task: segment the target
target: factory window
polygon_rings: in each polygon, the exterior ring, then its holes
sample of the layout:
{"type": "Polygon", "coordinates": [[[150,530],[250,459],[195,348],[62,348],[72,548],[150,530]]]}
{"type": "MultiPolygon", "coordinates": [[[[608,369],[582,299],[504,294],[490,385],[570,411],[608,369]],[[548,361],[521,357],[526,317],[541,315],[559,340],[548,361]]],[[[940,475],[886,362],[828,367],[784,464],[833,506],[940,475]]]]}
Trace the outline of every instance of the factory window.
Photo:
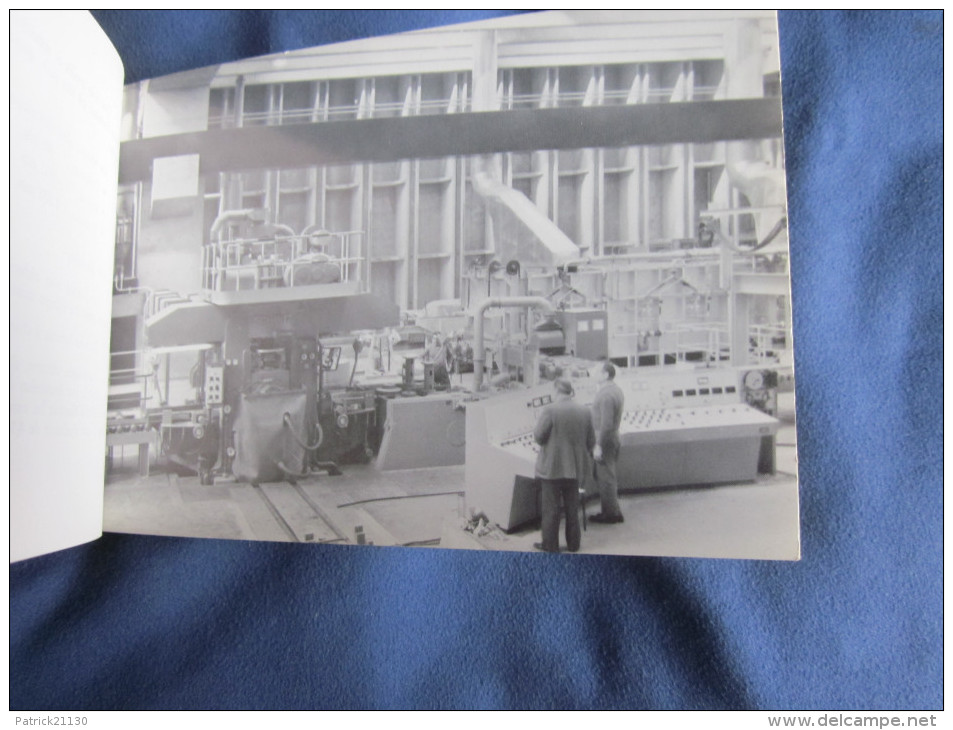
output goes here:
{"type": "Polygon", "coordinates": [[[448,175],[448,167],[446,158],[438,159],[425,159],[420,161],[419,170],[419,175],[422,182],[448,182],[450,179],[448,175]]]}
{"type": "Polygon", "coordinates": [[[285,169],[280,171],[279,176],[280,186],[282,190],[296,190],[307,189],[311,187],[311,172],[310,168],[300,168],[298,169],[285,169]]]}
{"type": "Polygon", "coordinates": [[[328,190],[325,199],[326,208],[324,226],[328,230],[334,232],[341,232],[355,229],[352,224],[353,216],[353,205],[354,193],[349,190],[328,190]]]}
{"type": "Polygon", "coordinates": [[[241,207],[262,209],[267,207],[267,171],[254,171],[252,172],[246,172],[241,174],[241,207]]]}
{"type": "Polygon", "coordinates": [[[709,60],[705,61],[694,61],[692,66],[693,70],[693,100],[711,100],[715,98],[724,75],[724,62],[720,60],[709,60]]]}
{"type": "Polygon", "coordinates": [[[605,170],[611,172],[630,171],[634,168],[631,160],[630,149],[626,147],[618,148],[607,148],[603,150],[603,163],[605,170]]]}
{"type": "Polygon", "coordinates": [[[445,263],[442,259],[427,259],[419,261],[418,267],[417,296],[416,308],[423,308],[428,302],[438,300],[443,298],[441,287],[442,270],[445,263]]]}
{"type": "Polygon", "coordinates": [[[244,87],[243,126],[263,125],[269,121],[271,87],[267,85],[252,85],[244,87]]]}
{"type": "Polygon", "coordinates": [[[420,78],[420,114],[439,114],[462,110],[459,104],[456,74],[422,74],[420,78]]]}
{"type": "Polygon", "coordinates": [[[209,129],[235,127],[235,88],[223,88],[209,89],[209,129]]]}
{"type": "Polygon", "coordinates": [[[685,181],[682,161],[684,160],[683,147],[675,145],[648,147],[649,181],[648,237],[650,245],[668,242],[683,235],[686,198],[685,181]]]}
{"type": "Polygon", "coordinates": [[[647,101],[651,103],[658,103],[674,101],[683,101],[683,87],[682,64],[678,63],[656,63],[648,65],[648,74],[649,84],[647,101]]]}
{"type": "Polygon", "coordinates": [[[418,240],[418,253],[422,255],[443,253],[451,248],[453,243],[452,224],[453,214],[451,177],[447,173],[447,161],[443,159],[419,161],[418,240]]]}
{"type": "Polygon", "coordinates": [[[535,169],[534,160],[534,153],[528,152],[513,153],[508,156],[512,181],[512,187],[522,193],[530,200],[534,202],[537,200],[537,188],[542,173],[535,169]]]}
{"type": "Polygon", "coordinates": [[[281,123],[299,123],[311,121],[315,105],[315,84],[310,82],[283,83],[281,93],[281,123]]]}
{"type": "Polygon", "coordinates": [[[280,195],[277,222],[290,227],[298,234],[308,225],[308,194],[304,192],[284,192],[280,195]]]}
{"type": "Polygon", "coordinates": [[[605,66],[604,71],[604,81],[603,104],[618,104],[631,103],[637,100],[637,93],[638,89],[637,82],[637,66],[629,64],[625,65],[620,64],[605,66]]]}
{"type": "Polygon", "coordinates": [[[359,187],[356,167],[347,165],[342,166],[332,166],[325,168],[325,186],[324,215],[323,226],[330,231],[344,231],[353,230],[361,227],[355,220],[359,208],[356,203],[359,187]]]}
{"type": "Polygon", "coordinates": [[[629,173],[616,173],[606,172],[604,177],[603,204],[604,225],[603,234],[605,243],[620,243],[627,240],[625,218],[628,206],[625,205],[626,194],[629,177],[629,173]]]}
{"type": "Polygon", "coordinates": [[[548,98],[549,78],[549,73],[547,69],[522,68],[509,70],[504,73],[504,91],[506,107],[511,109],[543,107],[550,106],[548,98]]]}
{"type": "Polygon", "coordinates": [[[586,172],[586,156],[584,150],[563,150],[558,153],[559,174],[568,175],[579,174],[586,172]]]}
{"type": "Polygon", "coordinates": [[[594,69],[590,66],[562,67],[558,69],[558,90],[557,101],[559,106],[579,106],[592,104],[595,99],[595,86],[594,69]]]}
{"type": "Polygon", "coordinates": [[[448,189],[446,184],[436,183],[426,184],[422,183],[419,190],[419,220],[418,227],[419,233],[418,250],[420,254],[440,253],[443,249],[445,227],[444,222],[449,212],[446,204],[448,189]]]}
{"type": "Polygon", "coordinates": [[[370,244],[372,257],[394,257],[399,254],[397,245],[398,237],[398,203],[399,199],[398,190],[394,187],[375,188],[373,192],[370,233],[370,244]]]}
{"type": "Polygon", "coordinates": [[[404,109],[408,85],[405,78],[397,76],[381,77],[374,79],[374,98],[373,117],[390,117],[401,116],[404,109]]]}
{"type": "Polygon", "coordinates": [[[360,91],[358,79],[336,79],[329,82],[328,99],[328,115],[331,120],[339,119],[356,118],[360,102],[360,91]]]}
{"type": "Polygon", "coordinates": [[[559,228],[574,242],[578,244],[582,242],[583,235],[582,224],[582,206],[587,203],[583,199],[584,182],[587,172],[585,156],[583,150],[558,151],[557,168],[558,172],[557,209],[556,222],[559,228]]]}
{"type": "Polygon", "coordinates": [[[655,170],[668,169],[672,169],[678,166],[678,148],[674,145],[663,145],[648,147],[648,162],[651,169],[655,170]]]}
{"type": "Polygon", "coordinates": [[[693,157],[696,164],[703,163],[712,163],[717,161],[716,155],[718,151],[718,147],[717,143],[697,143],[693,145],[693,157]]]}
{"type": "Polygon", "coordinates": [[[634,165],[631,158],[635,155],[627,148],[603,149],[603,244],[629,244],[633,236],[633,223],[636,217],[635,209],[633,177],[634,165]]]}
{"type": "Polygon", "coordinates": [[[444,241],[444,220],[446,213],[444,202],[445,198],[445,190],[443,186],[428,185],[420,187],[418,215],[418,255],[441,254],[444,241]]]}
{"type": "Polygon", "coordinates": [[[650,242],[658,242],[671,239],[674,235],[670,223],[670,217],[666,215],[668,205],[671,197],[670,191],[673,186],[673,175],[672,171],[661,170],[650,173],[649,191],[648,232],[650,242]]]}
{"type": "Polygon", "coordinates": [[[509,155],[509,161],[513,177],[524,176],[533,172],[533,166],[532,153],[526,152],[515,152],[509,155]]]}
{"type": "Polygon", "coordinates": [[[374,183],[379,185],[394,184],[402,182],[403,162],[397,161],[395,162],[388,162],[374,163],[372,167],[372,179],[374,183]]]}
{"type": "Polygon", "coordinates": [[[311,193],[311,171],[307,169],[296,169],[279,171],[279,192],[277,210],[277,222],[288,226],[298,233],[305,229],[313,219],[310,209],[311,193]]]}
{"type": "Polygon", "coordinates": [[[560,175],[558,186],[558,227],[572,240],[577,243],[580,238],[580,205],[581,179],[575,175],[571,177],[560,175]]]}
{"type": "Polygon", "coordinates": [[[349,165],[339,165],[337,166],[330,166],[326,168],[326,174],[328,186],[336,187],[341,186],[351,186],[356,184],[356,168],[349,165]]]}

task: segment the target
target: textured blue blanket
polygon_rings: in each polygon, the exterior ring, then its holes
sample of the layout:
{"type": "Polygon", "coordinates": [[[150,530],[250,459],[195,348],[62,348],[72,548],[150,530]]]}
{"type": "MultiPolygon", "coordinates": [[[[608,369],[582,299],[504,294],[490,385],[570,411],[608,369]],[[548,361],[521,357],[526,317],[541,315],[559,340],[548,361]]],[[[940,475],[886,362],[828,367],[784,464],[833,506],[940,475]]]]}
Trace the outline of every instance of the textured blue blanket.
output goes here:
{"type": "MultiPolygon", "coordinates": [[[[779,14],[783,83],[796,353],[803,557],[799,563],[599,557],[553,559],[538,555],[250,543],[108,535],[94,543],[11,566],[10,704],[13,709],[277,708],[370,708],[935,709],[942,708],[942,12],[792,12],[779,14]]],[[[96,16],[123,56],[129,81],[251,55],[485,17],[488,12],[97,12],[96,16]]]]}

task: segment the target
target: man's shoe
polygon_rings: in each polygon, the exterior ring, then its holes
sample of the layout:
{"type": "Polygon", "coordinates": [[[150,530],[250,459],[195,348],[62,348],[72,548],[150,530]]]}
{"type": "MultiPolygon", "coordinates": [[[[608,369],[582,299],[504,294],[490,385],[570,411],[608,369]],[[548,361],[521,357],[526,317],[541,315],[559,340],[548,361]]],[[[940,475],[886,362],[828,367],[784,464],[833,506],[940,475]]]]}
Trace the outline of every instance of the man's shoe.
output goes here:
{"type": "Polygon", "coordinates": [[[605,515],[604,513],[598,513],[600,514],[593,515],[588,518],[590,522],[601,524],[615,524],[624,522],[624,518],[622,515],[616,516],[605,515]]]}
{"type": "Polygon", "coordinates": [[[535,550],[546,552],[559,552],[559,550],[553,551],[547,550],[543,545],[543,543],[534,543],[533,546],[535,550]]]}

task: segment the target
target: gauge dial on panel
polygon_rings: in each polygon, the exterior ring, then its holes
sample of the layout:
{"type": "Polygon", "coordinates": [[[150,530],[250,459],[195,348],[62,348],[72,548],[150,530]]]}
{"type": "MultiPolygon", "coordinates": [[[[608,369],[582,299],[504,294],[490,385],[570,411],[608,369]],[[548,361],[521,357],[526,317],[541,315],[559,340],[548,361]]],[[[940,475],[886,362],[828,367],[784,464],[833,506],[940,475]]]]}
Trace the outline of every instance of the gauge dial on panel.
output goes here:
{"type": "Polygon", "coordinates": [[[744,377],[744,384],[746,388],[753,390],[761,389],[764,385],[764,374],[760,371],[749,371],[744,377]]]}

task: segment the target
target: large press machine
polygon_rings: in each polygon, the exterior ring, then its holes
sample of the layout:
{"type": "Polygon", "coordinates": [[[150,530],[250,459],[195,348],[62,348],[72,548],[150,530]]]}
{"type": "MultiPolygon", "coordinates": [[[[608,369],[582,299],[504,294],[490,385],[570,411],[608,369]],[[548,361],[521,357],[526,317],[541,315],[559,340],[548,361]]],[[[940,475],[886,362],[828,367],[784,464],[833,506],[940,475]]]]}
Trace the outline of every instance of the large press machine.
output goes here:
{"type": "MultiPolygon", "coordinates": [[[[119,371],[119,393],[133,393],[135,400],[112,398],[106,445],[156,443],[171,467],[196,472],[205,484],[223,476],[255,483],[299,478],[317,471],[339,473],[338,463],[369,460],[378,448],[383,420],[375,388],[354,383],[359,356],[369,338],[345,333],[376,331],[398,324],[397,306],[367,292],[360,275],[360,253],[350,234],[274,232],[266,236],[217,239],[203,250],[203,293],[192,297],[153,294],[145,301],[144,332],[149,346],[139,361],[128,359],[132,367],[119,371]],[[311,253],[315,239],[321,240],[322,253],[311,253]]],[[[221,218],[245,224],[251,216],[245,211],[221,218]]],[[[148,453],[140,470],[148,470],[148,453]]]]}

